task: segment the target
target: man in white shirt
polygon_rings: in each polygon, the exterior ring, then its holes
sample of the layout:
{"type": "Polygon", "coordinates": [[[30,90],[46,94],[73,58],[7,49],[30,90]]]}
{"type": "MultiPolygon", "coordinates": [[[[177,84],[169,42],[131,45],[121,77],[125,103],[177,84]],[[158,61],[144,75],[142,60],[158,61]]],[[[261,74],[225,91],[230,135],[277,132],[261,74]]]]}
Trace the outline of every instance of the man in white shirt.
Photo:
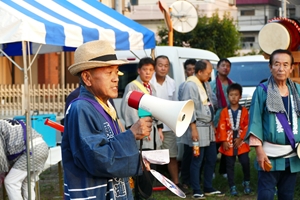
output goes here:
{"type": "MultiPolygon", "coordinates": [[[[163,99],[175,101],[176,99],[175,93],[176,89],[175,81],[167,75],[170,68],[170,63],[168,57],[163,55],[161,55],[155,58],[155,73],[152,78],[150,82],[154,87],[156,91],[156,96],[163,99]]],[[[183,189],[179,183],[178,172],[178,166],[177,157],[178,151],[177,147],[176,136],[174,132],[165,124],[164,125],[163,132],[164,138],[162,146],[162,149],[169,149],[170,157],[170,162],[168,165],[168,170],[170,174],[172,180],[179,188],[183,189]]]]}

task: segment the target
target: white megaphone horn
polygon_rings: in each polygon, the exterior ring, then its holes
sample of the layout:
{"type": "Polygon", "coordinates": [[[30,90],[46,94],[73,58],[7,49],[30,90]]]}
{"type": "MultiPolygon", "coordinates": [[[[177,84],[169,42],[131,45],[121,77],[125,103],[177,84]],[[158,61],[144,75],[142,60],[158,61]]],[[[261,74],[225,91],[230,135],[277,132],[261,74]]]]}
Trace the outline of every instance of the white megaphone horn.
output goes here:
{"type": "Polygon", "coordinates": [[[128,100],[128,105],[133,108],[138,110],[141,109],[147,112],[156,119],[166,124],[176,135],[178,137],[182,136],[185,132],[191,122],[191,119],[193,115],[194,109],[194,103],[192,100],[182,101],[172,101],[163,99],[146,94],[136,91],[130,91],[126,97],[128,100]]]}

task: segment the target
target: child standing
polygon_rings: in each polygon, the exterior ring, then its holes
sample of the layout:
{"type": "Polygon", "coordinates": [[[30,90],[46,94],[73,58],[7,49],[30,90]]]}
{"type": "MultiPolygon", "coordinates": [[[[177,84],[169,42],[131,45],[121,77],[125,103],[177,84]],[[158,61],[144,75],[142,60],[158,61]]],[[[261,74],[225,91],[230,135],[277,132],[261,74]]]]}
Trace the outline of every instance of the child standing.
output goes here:
{"type": "Polygon", "coordinates": [[[230,84],[227,89],[227,93],[230,105],[222,110],[220,116],[218,127],[217,140],[222,143],[218,151],[226,157],[226,168],[230,190],[231,195],[236,196],[238,193],[234,181],[234,167],[237,156],[242,166],[244,176],[244,180],[242,184],[244,187],[244,193],[248,195],[251,191],[250,186],[250,160],[248,154],[250,148],[248,144],[243,141],[247,131],[248,127],[248,112],[246,108],[239,105],[239,101],[242,95],[242,86],[236,83],[230,84]]]}

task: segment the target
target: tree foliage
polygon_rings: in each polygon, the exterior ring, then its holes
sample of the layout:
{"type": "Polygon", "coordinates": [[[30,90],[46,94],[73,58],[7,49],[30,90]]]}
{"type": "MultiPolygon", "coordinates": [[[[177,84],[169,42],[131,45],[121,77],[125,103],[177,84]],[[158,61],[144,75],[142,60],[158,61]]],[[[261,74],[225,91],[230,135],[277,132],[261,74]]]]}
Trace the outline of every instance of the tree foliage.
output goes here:
{"type": "MultiPolygon", "coordinates": [[[[190,47],[195,48],[199,48],[209,50],[217,54],[220,58],[224,58],[234,56],[237,50],[241,49],[240,44],[240,34],[237,29],[234,23],[234,19],[230,15],[228,12],[223,15],[222,20],[219,16],[218,11],[217,11],[209,18],[205,15],[198,18],[198,23],[196,27],[190,32],[186,33],[180,33],[174,30],[173,43],[174,46],[186,46],[183,44],[189,44],[190,47]]],[[[168,45],[168,32],[167,27],[163,26],[158,28],[158,36],[161,38],[157,45],[168,45]]]]}

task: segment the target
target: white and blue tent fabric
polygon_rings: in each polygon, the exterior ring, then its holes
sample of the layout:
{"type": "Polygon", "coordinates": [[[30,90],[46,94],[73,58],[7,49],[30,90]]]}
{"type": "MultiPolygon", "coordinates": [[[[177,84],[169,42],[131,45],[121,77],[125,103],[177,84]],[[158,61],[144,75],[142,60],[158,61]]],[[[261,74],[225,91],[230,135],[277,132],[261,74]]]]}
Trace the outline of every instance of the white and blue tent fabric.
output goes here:
{"type": "MultiPolygon", "coordinates": [[[[27,125],[27,133],[31,133],[30,124],[30,107],[28,102],[30,101],[29,92],[29,82],[27,74],[28,68],[36,57],[29,63],[29,59],[24,59],[29,54],[45,53],[65,51],[74,51],[77,47],[86,42],[94,40],[108,40],[116,50],[124,50],[155,49],[155,34],[148,29],[108,7],[96,0],[0,0],[0,56],[5,56],[24,72],[25,103],[24,101],[27,125]],[[23,69],[9,57],[18,55],[23,55],[23,69]]],[[[30,181],[30,164],[27,165],[28,177],[30,181]]],[[[30,189],[30,183],[28,189],[29,200],[31,198],[30,189]]],[[[29,143],[29,134],[27,134],[27,146],[29,143]]],[[[30,157],[28,149],[27,154],[30,157]]]]}
{"type": "Polygon", "coordinates": [[[86,42],[100,39],[109,40],[116,50],[126,50],[149,49],[155,48],[155,34],[150,30],[96,0],[0,0],[0,48],[8,55],[22,55],[22,48],[21,41],[25,41],[30,42],[30,54],[34,54],[40,45],[43,44],[39,53],[43,53],[59,51],[73,51],[77,47],[86,42]]]}

